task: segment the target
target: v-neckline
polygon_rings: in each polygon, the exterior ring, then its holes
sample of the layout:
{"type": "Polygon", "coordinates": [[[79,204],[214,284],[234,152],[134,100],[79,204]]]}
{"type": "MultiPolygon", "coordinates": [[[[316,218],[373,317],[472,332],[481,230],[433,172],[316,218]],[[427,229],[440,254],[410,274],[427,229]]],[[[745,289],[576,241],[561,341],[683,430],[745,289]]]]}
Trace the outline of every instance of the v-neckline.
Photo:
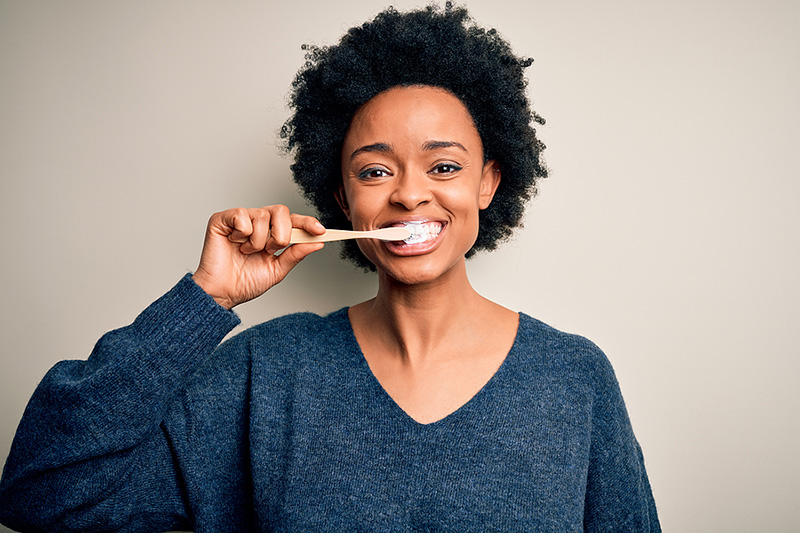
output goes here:
{"type": "Polygon", "coordinates": [[[512,365],[517,356],[519,341],[525,315],[518,312],[518,324],[512,345],[497,369],[481,387],[461,405],[441,418],[430,422],[424,423],[417,420],[405,411],[385,389],[372,370],[357,338],[349,314],[349,306],[339,310],[346,325],[347,340],[352,344],[354,354],[357,360],[357,365],[365,376],[369,386],[373,387],[381,400],[395,416],[410,426],[419,429],[433,428],[448,424],[454,419],[458,418],[480,403],[507,371],[508,367],[512,365]]]}

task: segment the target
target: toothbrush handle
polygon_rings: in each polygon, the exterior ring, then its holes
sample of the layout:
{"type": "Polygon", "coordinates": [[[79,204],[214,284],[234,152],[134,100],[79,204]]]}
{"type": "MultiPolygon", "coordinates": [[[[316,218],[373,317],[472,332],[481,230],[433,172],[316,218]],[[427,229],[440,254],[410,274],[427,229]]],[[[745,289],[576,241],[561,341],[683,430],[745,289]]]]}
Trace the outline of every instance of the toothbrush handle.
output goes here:
{"type": "Polygon", "coordinates": [[[374,238],[382,240],[402,240],[410,236],[411,231],[405,228],[393,227],[369,231],[357,231],[329,229],[322,235],[313,235],[299,228],[293,228],[290,240],[291,244],[307,243],[326,242],[336,241],[361,238],[374,238]]]}
{"type": "Polygon", "coordinates": [[[293,244],[306,243],[329,242],[354,238],[353,232],[349,232],[345,230],[339,230],[329,229],[322,235],[313,235],[300,228],[292,228],[290,243],[293,244]]]}

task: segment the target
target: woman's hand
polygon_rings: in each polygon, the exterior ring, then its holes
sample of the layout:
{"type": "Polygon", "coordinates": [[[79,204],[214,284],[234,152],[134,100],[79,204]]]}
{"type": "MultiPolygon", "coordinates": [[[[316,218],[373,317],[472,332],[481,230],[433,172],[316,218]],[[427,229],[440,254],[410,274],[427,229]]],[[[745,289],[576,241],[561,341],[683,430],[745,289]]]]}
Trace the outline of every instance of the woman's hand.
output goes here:
{"type": "Polygon", "coordinates": [[[200,263],[193,277],[194,281],[224,307],[228,309],[259,296],[278,283],[306,256],[324,247],[322,243],[289,245],[292,228],[301,228],[315,235],[323,234],[326,230],[315,218],[291,213],[287,207],[282,205],[274,205],[261,208],[236,208],[213,214],[208,224],[200,263]],[[289,246],[280,256],[273,255],[279,250],[289,246]]]}

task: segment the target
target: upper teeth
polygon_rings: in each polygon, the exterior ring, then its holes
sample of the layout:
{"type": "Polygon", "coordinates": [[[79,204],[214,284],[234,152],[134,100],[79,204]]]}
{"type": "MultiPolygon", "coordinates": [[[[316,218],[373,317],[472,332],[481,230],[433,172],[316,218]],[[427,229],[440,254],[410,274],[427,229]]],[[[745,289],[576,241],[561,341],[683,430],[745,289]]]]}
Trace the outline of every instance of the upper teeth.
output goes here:
{"type": "Polygon", "coordinates": [[[417,244],[434,238],[438,236],[442,228],[442,224],[437,222],[432,222],[410,221],[403,223],[405,227],[411,230],[411,236],[403,240],[407,244],[417,244]]]}

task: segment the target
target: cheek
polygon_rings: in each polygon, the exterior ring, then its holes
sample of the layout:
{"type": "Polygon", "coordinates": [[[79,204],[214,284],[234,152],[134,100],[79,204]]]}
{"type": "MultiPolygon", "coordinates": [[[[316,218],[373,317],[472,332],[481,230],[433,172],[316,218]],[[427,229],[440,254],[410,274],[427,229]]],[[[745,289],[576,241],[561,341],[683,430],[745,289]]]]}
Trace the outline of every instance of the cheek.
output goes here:
{"type": "Polygon", "coordinates": [[[352,187],[346,193],[350,212],[349,217],[354,230],[366,229],[370,229],[374,220],[382,211],[386,205],[386,199],[383,194],[380,187],[352,187]]]}
{"type": "Polygon", "coordinates": [[[480,207],[480,198],[478,189],[471,186],[460,186],[456,187],[446,187],[441,190],[439,196],[440,203],[459,215],[459,216],[471,218],[473,217],[477,218],[480,207]]]}
{"type": "Polygon", "coordinates": [[[453,196],[451,200],[453,206],[458,206],[458,217],[461,218],[463,229],[463,235],[471,248],[477,238],[479,230],[480,212],[481,209],[479,189],[476,187],[463,187],[458,194],[453,196]]]}

